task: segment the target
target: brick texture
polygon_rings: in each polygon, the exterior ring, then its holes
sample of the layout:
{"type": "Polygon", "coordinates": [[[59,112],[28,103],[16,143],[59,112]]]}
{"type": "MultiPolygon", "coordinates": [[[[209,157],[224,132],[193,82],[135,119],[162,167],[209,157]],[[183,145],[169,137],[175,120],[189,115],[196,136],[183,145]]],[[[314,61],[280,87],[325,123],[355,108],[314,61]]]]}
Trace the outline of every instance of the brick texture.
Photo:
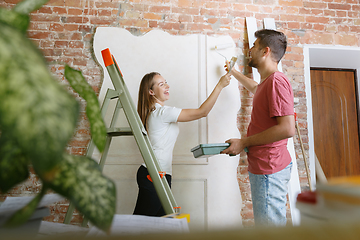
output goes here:
{"type": "MultiPolygon", "coordinates": [[[[168,0],[126,0],[121,1],[97,0],[51,0],[39,10],[31,14],[31,24],[28,35],[44,54],[50,65],[50,69],[63,85],[68,85],[63,76],[63,62],[75,68],[81,70],[92,87],[98,94],[102,78],[102,74],[100,69],[93,59],[91,49],[92,45],[91,41],[96,27],[101,26],[112,26],[126,29],[135,35],[141,35],[153,29],[161,29],[173,35],[198,34],[217,35],[230,35],[246,55],[249,48],[246,34],[245,17],[257,17],[259,27],[263,18],[274,18],[278,29],[286,34],[288,38],[289,46],[283,61],[283,70],[292,83],[296,100],[295,105],[305,149],[308,150],[308,139],[305,86],[304,81],[303,44],[321,44],[351,46],[360,46],[360,5],[358,0],[338,0],[316,1],[294,0],[244,0],[240,1],[226,0],[193,1],[189,0],[172,1],[168,0]]],[[[252,206],[247,171],[247,161],[245,156],[239,156],[238,179],[243,201],[243,208],[240,214],[243,218],[244,227],[253,226],[252,206]]],[[[84,106],[77,132],[68,147],[68,151],[73,154],[83,155],[86,151],[86,146],[89,140],[89,125],[85,117],[84,106]]],[[[252,95],[239,85],[242,106],[238,113],[238,127],[241,134],[246,134],[251,109],[252,95]]],[[[25,195],[38,192],[42,185],[33,174],[24,185],[17,187],[7,194],[12,196],[25,195]]],[[[67,202],[61,202],[51,207],[51,216],[46,220],[57,222],[63,221],[67,206],[67,202]]],[[[294,137],[297,157],[301,156],[298,164],[302,189],[308,189],[307,180],[298,139],[294,137]]],[[[0,7],[11,8],[20,0],[1,0],[0,7]]],[[[75,213],[72,223],[78,224],[82,218],[75,213]]],[[[245,72],[250,72],[247,68],[240,62],[240,68],[245,72]]],[[[0,199],[4,199],[5,194],[1,194],[0,199]]]]}

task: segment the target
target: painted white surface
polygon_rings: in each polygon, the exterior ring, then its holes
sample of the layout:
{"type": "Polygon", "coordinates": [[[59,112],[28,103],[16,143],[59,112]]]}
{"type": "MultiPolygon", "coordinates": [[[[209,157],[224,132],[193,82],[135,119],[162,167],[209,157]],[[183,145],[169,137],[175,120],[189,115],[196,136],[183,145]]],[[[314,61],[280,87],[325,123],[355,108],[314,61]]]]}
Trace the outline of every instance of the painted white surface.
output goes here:
{"type": "Polygon", "coordinates": [[[288,190],[288,194],[290,207],[292,222],[293,225],[296,226],[300,225],[300,213],[298,209],[296,207],[296,202],[297,196],[300,192],[301,194],[300,182],[299,178],[297,162],[295,152],[294,146],[294,142],[293,138],[289,138],[287,146],[291,156],[292,160],[292,166],[291,177],[289,183],[288,190]]]}
{"type": "MultiPolygon", "coordinates": [[[[190,149],[201,143],[214,143],[223,142],[229,138],[240,137],[236,124],[236,114],[240,107],[240,99],[237,81],[233,79],[228,87],[223,90],[217,102],[207,118],[189,123],[179,123],[180,133],[174,151],[172,191],[178,204],[182,207],[181,212],[191,214],[190,229],[212,229],[241,227],[241,212],[242,203],[236,174],[238,162],[238,158],[224,155],[218,155],[210,158],[194,159],[190,149]]],[[[173,36],[157,29],[139,37],[134,36],[125,29],[100,27],[96,31],[93,45],[95,56],[100,65],[104,67],[100,51],[108,47],[115,58],[123,75],[130,93],[136,106],[139,83],[145,74],[152,71],[157,71],[167,80],[170,86],[170,100],[165,104],[182,108],[197,108],[211,92],[220,77],[225,73],[224,66],[224,58],[214,51],[215,45],[231,43],[233,47],[221,51],[229,60],[235,52],[235,45],[230,36],[212,37],[201,35],[173,36]]],[[[109,154],[104,169],[104,173],[116,181],[118,196],[117,213],[131,214],[134,208],[138,190],[135,178],[137,169],[142,162],[142,159],[133,137],[122,137],[113,139],[109,154]]],[[[102,102],[107,88],[113,88],[107,72],[104,68],[104,78],[99,97],[102,102]]],[[[118,125],[123,126],[127,124],[125,118],[119,118],[118,125]]],[[[110,109],[106,118],[107,122],[112,112],[110,109]]]]}
{"type": "MultiPolygon", "coordinates": [[[[254,43],[256,40],[254,33],[258,30],[256,19],[257,18],[251,17],[246,17],[246,23],[249,46],[249,50],[250,49],[253,47],[254,43]]],[[[252,68],[253,79],[258,83],[260,83],[260,75],[257,69],[256,68],[252,68]]]]}
{"type": "MultiPolygon", "coordinates": [[[[310,67],[334,68],[353,69],[357,69],[357,83],[359,87],[360,73],[360,47],[353,47],[326,45],[304,45],[304,61],[305,83],[305,88],[307,99],[307,110],[308,122],[309,150],[310,165],[311,179],[312,185],[316,187],[315,166],[314,132],[313,125],[312,103],[310,71],[310,67]]],[[[359,92],[357,89],[357,96],[359,97],[359,92]]]]}

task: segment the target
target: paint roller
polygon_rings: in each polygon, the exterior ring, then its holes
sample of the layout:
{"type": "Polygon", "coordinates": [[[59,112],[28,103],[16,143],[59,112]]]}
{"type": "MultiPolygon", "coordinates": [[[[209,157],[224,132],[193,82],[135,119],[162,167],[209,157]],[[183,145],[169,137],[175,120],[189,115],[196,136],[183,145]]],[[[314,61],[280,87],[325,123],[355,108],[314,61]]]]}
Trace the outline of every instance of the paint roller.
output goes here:
{"type": "Polygon", "coordinates": [[[230,72],[232,68],[235,64],[237,60],[237,57],[232,57],[230,61],[227,60],[226,56],[225,56],[218,51],[221,50],[233,47],[233,45],[232,43],[228,43],[226,44],[215,45],[214,49],[215,49],[216,52],[220,55],[225,58],[226,65],[228,70],[228,72],[230,72]]]}

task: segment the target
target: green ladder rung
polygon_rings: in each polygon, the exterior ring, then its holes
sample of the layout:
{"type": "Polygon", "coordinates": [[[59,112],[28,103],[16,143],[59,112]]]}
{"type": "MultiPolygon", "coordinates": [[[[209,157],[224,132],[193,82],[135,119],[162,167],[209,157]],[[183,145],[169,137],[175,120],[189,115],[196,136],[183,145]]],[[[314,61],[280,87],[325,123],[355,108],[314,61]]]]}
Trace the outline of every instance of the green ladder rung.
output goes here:
{"type": "Polygon", "coordinates": [[[131,136],[133,135],[133,131],[132,133],[130,126],[129,128],[108,128],[107,131],[108,136],[114,137],[119,136],[131,136]]]}

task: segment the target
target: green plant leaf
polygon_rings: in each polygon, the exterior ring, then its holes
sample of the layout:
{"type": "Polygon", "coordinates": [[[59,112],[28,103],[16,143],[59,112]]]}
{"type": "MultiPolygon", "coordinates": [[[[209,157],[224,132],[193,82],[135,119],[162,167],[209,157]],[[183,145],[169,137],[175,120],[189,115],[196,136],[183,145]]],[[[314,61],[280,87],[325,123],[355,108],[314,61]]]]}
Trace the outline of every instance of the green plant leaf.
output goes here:
{"type": "Polygon", "coordinates": [[[32,215],[40,202],[45,193],[47,189],[46,187],[43,187],[42,191],[35,197],[24,207],[13,214],[7,221],[4,225],[5,227],[10,228],[16,227],[23,224],[28,221],[28,220],[32,215]]]}
{"type": "Polygon", "coordinates": [[[49,0],[25,0],[20,2],[12,9],[16,12],[24,14],[28,14],[32,12],[41,8],[42,6],[42,5],[46,4],[49,0]]]}
{"type": "MultiPolygon", "coordinates": [[[[65,148],[75,129],[79,113],[79,104],[52,76],[42,54],[24,34],[29,21],[24,18],[26,14],[41,7],[47,0],[27,0],[20,3],[11,11],[0,9],[0,76],[0,155],[0,181],[11,181],[8,185],[1,186],[1,189],[8,189],[16,183],[26,178],[28,171],[25,167],[30,163],[45,185],[71,200],[80,212],[94,224],[105,231],[110,228],[115,211],[116,200],[115,185],[111,180],[102,175],[98,164],[93,160],[85,157],[68,155],[64,153],[65,148]],[[21,16],[17,23],[16,16],[21,16]],[[10,174],[4,173],[9,170],[10,174]]],[[[67,78],[74,81],[73,86],[87,102],[87,113],[91,126],[93,138],[99,150],[103,152],[106,136],[106,129],[101,114],[96,95],[87,83],[80,72],[67,67],[67,78]]],[[[9,220],[6,226],[14,226],[25,222],[31,215],[45,192],[45,186],[41,193],[9,220]]]]}
{"type": "Polygon", "coordinates": [[[28,161],[22,153],[21,149],[3,135],[1,135],[0,140],[0,190],[5,193],[17,184],[27,179],[29,175],[28,165],[28,161]]]}
{"type": "Polygon", "coordinates": [[[106,231],[110,228],[115,211],[116,205],[116,196],[115,185],[112,180],[102,175],[98,163],[91,159],[83,156],[77,156],[64,154],[64,160],[59,167],[59,169],[53,181],[49,183],[50,187],[60,194],[68,198],[83,215],[91,222],[99,228],[106,231]]]}
{"type": "Polygon", "coordinates": [[[0,121],[1,131],[5,134],[22,149],[24,156],[30,160],[37,174],[41,176],[44,173],[54,168],[61,159],[62,154],[69,140],[73,135],[77,122],[79,111],[79,104],[52,76],[44,59],[41,53],[26,36],[16,29],[0,22],[0,63],[0,121]]]}
{"type": "Polygon", "coordinates": [[[97,97],[95,93],[91,87],[87,82],[80,71],[73,69],[67,65],[65,67],[65,76],[68,81],[73,88],[87,103],[86,109],[86,113],[90,123],[90,129],[92,138],[99,151],[102,152],[105,146],[106,138],[107,131],[102,117],[97,97]]]}
{"type": "Polygon", "coordinates": [[[25,33],[28,28],[30,22],[30,18],[29,15],[25,14],[18,13],[13,11],[2,8],[0,8],[0,22],[6,23],[7,24],[15,28],[16,28],[22,32],[25,33]]]}

